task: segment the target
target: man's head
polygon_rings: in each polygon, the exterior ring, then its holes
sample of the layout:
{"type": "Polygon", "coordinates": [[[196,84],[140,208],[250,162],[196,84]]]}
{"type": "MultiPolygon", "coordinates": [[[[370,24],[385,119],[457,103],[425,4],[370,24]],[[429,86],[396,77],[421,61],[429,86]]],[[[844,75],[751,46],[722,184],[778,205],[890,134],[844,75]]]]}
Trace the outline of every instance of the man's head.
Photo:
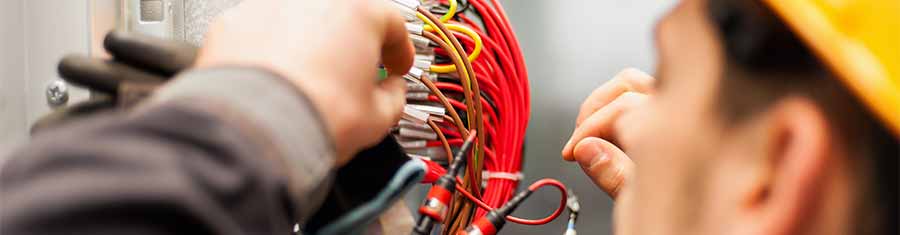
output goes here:
{"type": "Polygon", "coordinates": [[[765,4],[756,0],[684,0],[659,22],[656,33],[659,58],[656,94],[647,105],[626,114],[618,129],[620,143],[637,165],[635,179],[626,190],[628,201],[620,201],[624,210],[617,210],[618,229],[637,234],[897,234],[897,164],[900,153],[897,140],[804,44],[765,4]]]}

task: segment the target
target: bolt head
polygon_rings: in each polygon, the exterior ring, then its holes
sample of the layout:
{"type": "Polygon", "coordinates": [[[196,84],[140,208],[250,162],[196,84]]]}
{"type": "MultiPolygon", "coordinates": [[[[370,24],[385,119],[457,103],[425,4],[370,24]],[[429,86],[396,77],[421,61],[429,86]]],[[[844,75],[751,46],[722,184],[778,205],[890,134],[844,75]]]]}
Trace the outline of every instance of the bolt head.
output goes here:
{"type": "Polygon", "coordinates": [[[56,80],[47,85],[46,90],[46,96],[48,104],[52,106],[58,106],[67,103],[69,97],[67,84],[63,81],[59,80],[56,80]]]}

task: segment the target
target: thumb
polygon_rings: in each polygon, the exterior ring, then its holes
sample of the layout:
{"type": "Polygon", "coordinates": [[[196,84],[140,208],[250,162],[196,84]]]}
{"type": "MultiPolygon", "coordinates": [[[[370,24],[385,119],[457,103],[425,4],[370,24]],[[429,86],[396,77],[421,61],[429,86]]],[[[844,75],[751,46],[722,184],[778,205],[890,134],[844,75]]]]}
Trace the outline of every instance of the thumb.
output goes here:
{"type": "Polygon", "coordinates": [[[379,83],[375,91],[374,104],[375,113],[374,120],[377,125],[377,127],[386,131],[392,126],[398,122],[402,113],[403,107],[406,103],[405,95],[406,91],[406,87],[404,79],[399,76],[391,76],[379,83]]]}
{"type": "Polygon", "coordinates": [[[611,197],[615,199],[629,180],[628,179],[634,168],[634,163],[620,148],[605,140],[594,137],[588,137],[578,142],[574,149],[574,157],[581,167],[587,176],[591,178],[594,183],[603,190],[611,197]]]}

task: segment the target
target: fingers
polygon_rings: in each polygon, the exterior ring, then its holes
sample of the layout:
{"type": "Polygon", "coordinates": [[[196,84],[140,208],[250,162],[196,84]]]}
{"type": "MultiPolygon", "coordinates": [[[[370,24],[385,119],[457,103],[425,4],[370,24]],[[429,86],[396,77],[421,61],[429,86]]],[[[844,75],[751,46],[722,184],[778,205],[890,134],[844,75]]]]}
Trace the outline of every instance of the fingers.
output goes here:
{"type": "Polygon", "coordinates": [[[152,74],[115,62],[91,58],[85,56],[71,55],[63,58],[58,66],[58,71],[61,77],[72,83],[109,94],[115,94],[122,82],[155,83],[160,83],[165,80],[163,77],[152,74]]]}
{"type": "Polygon", "coordinates": [[[118,31],[108,33],[104,41],[104,47],[115,59],[136,67],[143,68],[167,78],[191,66],[194,62],[197,56],[198,48],[188,44],[162,39],[136,33],[130,33],[118,31]]]}
{"type": "Polygon", "coordinates": [[[617,74],[613,79],[594,90],[581,106],[576,122],[576,127],[581,125],[582,121],[597,110],[607,105],[623,93],[631,91],[631,92],[650,93],[652,92],[655,81],[651,76],[637,69],[631,68],[627,68],[617,74]]]}
{"type": "MultiPolygon", "coordinates": [[[[381,60],[390,75],[402,75],[407,73],[413,64],[415,50],[408,36],[404,23],[404,19],[393,9],[385,9],[385,28],[383,42],[381,48],[381,60]]],[[[382,7],[389,8],[386,4],[381,4],[382,7]]]]}
{"type": "Polygon", "coordinates": [[[568,161],[574,160],[574,152],[575,144],[579,143],[582,139],[589,137],[597,137],[609,139],[613,139],[612,131],[616,122],[623,112],[633,107],[640,105],[648,99],[648,95],[634,92],[625,92],[615,99],[586,118],[583,123],[576,128],[569,140],[563,149],[562,154],[564,159],[568,161]]]}
{"type": "Polygon", "coordinates": [[[618,196],[622,189],[630,180],[628,179],[634,169],[634,163],[623,151],[611,143],[599,138],[589,137],[578,142],[575,148],[575,158],[587,176],[599,187],[614,199],[618,196]]]}
{"type": "Polygon", "coordinates": [[[63,107],[39,118],[31,127],[30,133],[35,134],[44,130],[49,130],[62,124],[88,115],[100,112],[102,110],[110,110],[115,108],[116,104],[115,100],[107,96],[96,96],[88,100],[77,103],[67,107],[63,107]]]}
{"type": "Polygon", "coordinates": [[[379,84],[379,86],[375,91],[375,107],[376,116],[373,118],[377,118],[376,123],[378,123],[378,128],[383,129],[386,133],[389,129],[392,126],[398,122],[402,114],[403,107],[406,103],[406,99],[405,95],[406,91],[406,85],[404,79],[399,76],[390,76],[379,84]]]}

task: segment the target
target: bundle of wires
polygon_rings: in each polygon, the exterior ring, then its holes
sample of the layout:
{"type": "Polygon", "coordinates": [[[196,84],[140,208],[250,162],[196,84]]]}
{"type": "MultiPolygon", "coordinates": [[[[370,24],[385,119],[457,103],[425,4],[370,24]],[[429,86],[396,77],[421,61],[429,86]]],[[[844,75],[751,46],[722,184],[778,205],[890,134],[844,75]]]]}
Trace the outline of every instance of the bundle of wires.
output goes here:
{"type": "MultiPolygon", "coordinates": [[[[444,224],[443,234],[455,234],[468,226],[473,219],[485,216],[491,208],[500,208],[513,197],[521,179],[522,153],[530,110],[530,99],[528,77],[522,52],[505,12],[498,0],[446,0],[421,2],[417,0],[393,0],[407,19],[407,27],[417,52],[415,66],[406,77],[408,83],[407,106],[395,132],[402,146],[413,156],[445,165],[451,163],[454,149],[458,149],[471,130],[477,134],[477,140],[460,181],[461,189],[457,191],[444,224]]],[[[546,219],[541,221],[519,220],[514,222],[537,224],[550,222],[546,219]]]]}

